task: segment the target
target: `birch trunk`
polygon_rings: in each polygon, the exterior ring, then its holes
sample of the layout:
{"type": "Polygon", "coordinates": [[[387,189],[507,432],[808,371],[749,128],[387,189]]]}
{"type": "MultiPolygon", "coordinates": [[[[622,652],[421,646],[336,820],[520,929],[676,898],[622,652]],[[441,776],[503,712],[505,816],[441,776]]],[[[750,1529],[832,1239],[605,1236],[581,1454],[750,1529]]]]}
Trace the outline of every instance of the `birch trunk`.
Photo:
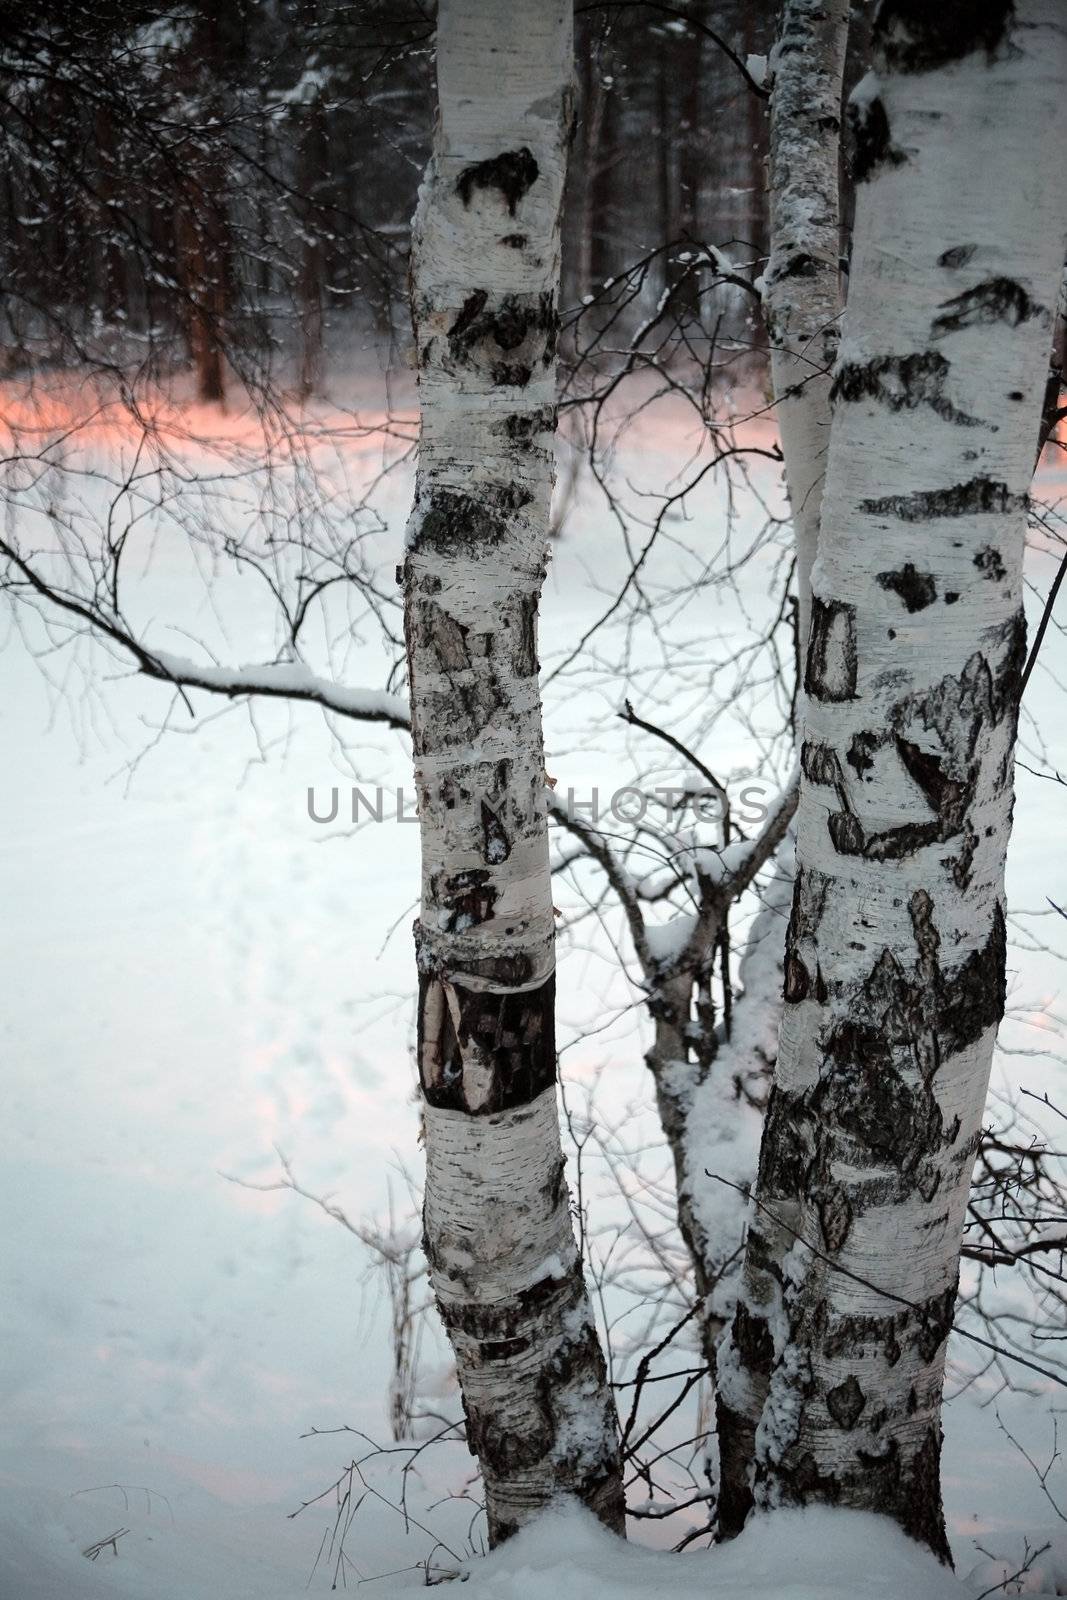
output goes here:
{"type": "Polygon", "coordinates": [[[733,999],[729,1031],[714,1017],[709,997],[714,936],[709,940],[703,962],[661,978],[650,964],[645,973],[654,1032],[646,1060],[655,1085],[657,1108],[674,1166],[678,1227],[692,1264],[694,1285],[700,1307],[698,1327],[702,1352],[712,1379],[716,1373],[717,1345],[730,1311],[744,1232],[744,1203],[737,1190],[752,1185],[758,1153],[760,1117],[755,1105],[765,1093],[775,1058],[781,1009],[781,948],[792,880],[778,862],[793,853],[791,839],[782,845],[759,911],[753,920],[738,969],[742,993],[733,999]]]}
{"type": "Polygon", "coordinates": [[[418,1044],[426,1148],[425,1243],[437,1303],[454,1348],[471,1449],[483,1472],[491,1543],[507,1537],[558,1492],[572,1492],[620,1532],[624,1516],[615,1412],[571,1224],[557,1112],[554,1034],[554,950],[535,620],[545,563],[552,482],[560,212],[571,115],[571,15],[568,0],[537,0],[515,9],[505,0],[441,0],[438,24],[438,122],[413,231],[412,300],[422,411],[419,469],[403,570],[414,748],[422,843],[422,904],[416,934],[420,990],[418,1044]]]}
{"type": "MultiPolygon", "coordinates": [[[[849,0],[784,0],[773,62],[770,150],[770,254],[764,282],[763,308],[770,341],[772,379],[792,518],[796,564],[798,661],[804,662],[811,620],[811,576],[817,552],[831,420],[830,390],[843,304],[840,273],[840,135],[843,79],[849,20],[849,0]]],[[[752,1367],[743,1391],[735,1363],[726,1359],[717,1405],[720,1470],[718,1513],[720,1532],[729,1537],[739,1532],[752,1505],[750,1480],[756,1428],[766,1393],[766,1373],[752,1367]]],[[[767,1250],[779,1261],[792,1246],[792,1237],[780,1229],[772,1240],[764,1228],[767,1250]]]]}
{"type": "Polygon", "coordinates": [[[714,939],[710,940],[701,963],[658,979],[654,971],[645,979],[650,985],[649,1009],[653,1022],[653,1039],[644,1059],[653,1079],[658,1116],[673,1160],[678,1228],[692,1264],[695,1293],[701,1307],[699,1326],[702,1354],[710,1372],[714,1371],[715,1343],[719,1330],[706,1314],[721,1263],[716,1250],[720,1242],[714,1231],[707,1230],[693,1202],[689,1180],[688,1135],[693,1099],[711,1067],[714,1045],[713,1020],[709,1015],[705,1026],[693,1018],[694,997],[706,996],[710,990],[714,939]],[[694,1049],[696,1033],[703,1048],[694,1049]]]}
{"type": "Polygon", "coordinates": [[[771,371],[794,531],[800,661],[804,660],[811,615],[811,572],[816,554],[830,426],[830,382],[837,348],[842,301],[840,279],[839,135],[850,0],[785,0],[773,61],[774,75],[771,101],[770,246],[763,301],[771,351],[771,371]]]}
{"type": "Polygon", "coordinates": [[[751,1470],[757,1504],[827,1502],[886,1512],[948,1560],[940,1494],[940,1411],[946,1340],[952,1325],[963,1217],[1005,987],[1004,862],[1012,811],[1012,763],[1025,632],[1021,601],[1026,506],[1067,209],[1062,150],[1067,129],[1067,18],[1056,0],[936,10],[885,0],[876,20],[876,65],[854,96],[859,187],[849,302],[832,396],[834,411],[807,658],[796,886],[786,952],[786,1002],[775,1087],[765,1128],[742,1295],[720,1363],[722,1409],[744,1412],[765,1391],[751,1470]]]}

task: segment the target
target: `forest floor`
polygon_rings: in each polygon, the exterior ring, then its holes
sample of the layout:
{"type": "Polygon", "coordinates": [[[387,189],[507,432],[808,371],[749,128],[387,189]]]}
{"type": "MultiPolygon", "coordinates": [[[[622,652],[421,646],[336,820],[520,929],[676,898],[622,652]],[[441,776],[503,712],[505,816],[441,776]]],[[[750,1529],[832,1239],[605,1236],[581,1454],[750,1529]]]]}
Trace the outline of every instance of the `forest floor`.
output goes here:
{"type": "MultiPolygon", "coordinates": [[[[0,639],[0,736],[6,756],[0,819],[6,1161],[0,1179],[3,1338],[0,1342],[0,1600],[72,1600],[106,1593],[131,1600],[285,1600],[329,1590],[337,1575],[334,1495],[290,1517],[342,1474],[359,1440],[323,1430],[349,1427],[388,1443],[389,1307],[365,1249],[304,1199],[234,1185],[274,1181],[281,1149],[310,1190],[331,1193],[354,1219],[410,1212],[404,1171],[419,1161],[413,1091],[410,927],[417,890],[417,829],[389,820],[353,834],[343,817],[355,770],[363,789],[408,782],[406,742],[401,735],[349,728],[343,750],[313,708],[260,707],[194,722],[168,713],[168,692],[82,650],[85,676],[66,674],[62,655],[35,662],[43,632],[10,628],[0,639]],[[338,784],[342,819],[327,827],[308,818],[308,786],[324,801],[338,784]]],[[[470,1600],[716,1593],[723,1600],[862,1600],[980,1594],[992,1568],[962,1586],[875,1518],[780,1517],[723,1551],[670,1554],[617,1547],[581,1515],[564,1512],[471,1571],[470,1600]]],[[[987,1379],[946,1407],[946,1501],[958,1571],[965,1576],[990,1552],[1016,1570],[1055,1519],[1035,1472],[1001,1432],[997,1414],[1042,1465],[1053,1446],[1054,1394],[996,1394],[987,1379]]],[[[397,1510],[397,1457],[367,1466],[372,1491],[346,1534],[344,1580],[376,1579],[370,1593],[425,1583],[425,1563],[454,1571],[469,1559],[470,1502],[433,1503],[466,1484],[471,1460],[455,1445],[423,1457],[409,1484],[413,1522],[397,1510]]],[[[566,1081],[592,1085],[612,1114],[644,1098],[640,1012],[601,927],[589,919],[561,944],[561,1010],[566,1081]]],[[[748,561],[734,589],[698,593],[669,653],[652,637],[633,645],[631,687],[698,719],[709,660],[765,607],[781,552],[768,548],[748,561]]],[[[609,792],[633,770],[609,717],[621,698],[619,636],[599,635],[590,667],[549,684],[545,706],[550,769],[561,787],[609,792]]],[[[270,625],[241,579],[219,577],[209,607],[181,542],[162,540],[142,558],[140,607],[158,642],[191,653],[171,620],[208,637],[221,611],[228,623],[212,640],[234,662],[268,650],[270,625]]],[[[588,484],[577,497],[553,556],[543,607],[541,662],[550,673],[598,614],[627,563],[611,520],[588,484]]],[[[1056,787],[1021,774],[1009,879],[1012,905],[1041,909],[1066,895],[1056,787]]],[[[1063,967],[1051,953],[1012,951],[1012,1046],[1055,1049],[1063,967]]],[[[1067,769],[1062,636],[1054,631],[1030,692],[1051,763],[1067,769]]],[[[679,466],[691,442],[650,421],[624,464],[638,485],[679,466]]],[[[392,573],[411,484],[405,466],[383,487],[374,565],[392,573]]],[[[1063,1067],[1042,1053],[1001,1057],[1004,1081],[1065,1098],[1063,1067]]],[[[715,732],[715,761],[726,771],[753,771],[752,726],[738,720],[715,732]]],[[[709,480],[688,506],[690,544],[725,523],[727,497],[709,480]]],[[[781,495],[770,467],[733,504],[740,533],[781,495]]],[[[352,682],[384,685],[381,650],[371,637],[345,661],[352,682]]],[[[459,1413],[438,1351],[430,1350],[428,1387],[445,1417],[459,1413]]],[[[1024,1579],[1053,1591],[1052,1552],[1024,1579]]],[[[1067,1500],[1067,1475],[1057,1463],[1047,1486],[1067,1500]]],[[[655,557],[696,570],[677,544],[655,557]]],[[[1037,555],[1034,576],[1043,593],[1051,563],[1037,555]]],[[[955,1350],[953,1389],[968,1370],[955,1350]]],[[[775,757],[767,792],[783,780],[775,757]]]]}

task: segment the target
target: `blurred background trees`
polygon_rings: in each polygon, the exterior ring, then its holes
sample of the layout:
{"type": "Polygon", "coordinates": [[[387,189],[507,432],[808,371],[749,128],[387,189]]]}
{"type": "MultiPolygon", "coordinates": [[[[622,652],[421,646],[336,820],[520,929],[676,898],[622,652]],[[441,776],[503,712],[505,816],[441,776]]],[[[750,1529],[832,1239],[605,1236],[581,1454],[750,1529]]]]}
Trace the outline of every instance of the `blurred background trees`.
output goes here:
{"type": "MultiPolygon", "coordinates": [[[[199,0],[174,6],[77,2],[32,8],[6,6],[0,56],[0,369],[7,377],[54,365],[149,369],[157,379],[190,368],[200,400],[221,401],[232,378],[255,383],[269,373],[305,397],[321,389],[352,338],[404,336],[404,268],[416,191],[429,145],[435,16],[433,6],[378,0],[237,0],[220,8],[199,0]]],[[[576,306],[650,251],[660,252],[625,320],[630,333],[670,289],[680,312],[712,314],[739,345],[759,343],[750,307],[735,289],[713,288],[709,242],[749,269],[764,255],[766,119],[759,84],[773,29],[773,11],[734,0],[695,0],[685,8],[633,0],[600,0],[576,8],[577,131],[567,203],[564,305],[576,306]]]]}

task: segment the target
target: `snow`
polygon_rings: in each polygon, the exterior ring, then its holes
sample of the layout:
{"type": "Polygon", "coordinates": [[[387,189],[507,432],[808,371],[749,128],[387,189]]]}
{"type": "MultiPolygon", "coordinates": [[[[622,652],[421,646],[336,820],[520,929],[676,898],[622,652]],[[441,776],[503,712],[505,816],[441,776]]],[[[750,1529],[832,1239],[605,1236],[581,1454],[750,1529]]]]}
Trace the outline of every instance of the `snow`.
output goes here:
{"type": "Polygon", "coordinates": [[[878,99],[881,93],[881,83],[877,74],[874,70],[870,68],[858,82],[849,96],[849,102],[860,115],[865,115],[874,101],[878,99]]]}
{"type": "MultiPolygon", "coordinates": [[[[386,728],[343,724],[344,747],[330,744],[318,708],[262,700],[249,710],[191,694],[202,719],[157,733],[173,691],[96,662],[97,694],[53,694],[15,633],[2,638],[0,720],[5,756],[0,843],[6,1160],[1,1176],[4,1430],[0,1443],[0,1597],[4,1600],[74,1600],[103,1593],[134,1600],[276,1600],[303,1595],[334,1505],[288,1515],[332,1480],[356,1447],[351,1436],[300,1438],[310,1428],[350,1425],[387,1439],[388,1312],[356,1241],[297,1196],[241,1190],[219,1173],[265,1182],[277,1176],[276,1143],[311,1190],[332,1191],[354,1219],[384,1213],[390,1183],[406,1218],[401,1161],[421,1171],[411,1065],[411,904],[417,892],[417,829],[389,822],[328,829],[307,820],[306,789],[349,781],[354,761],[365,784],[411,784],[406,738],[386,728]],[[122,1526],[131,1531],[91,1563],[79,1552],[122,1526]]],[[[552,1595],[720,1594],[741,1600],[961,1595],[966,1592],[882,1523],[857,1540],[842,1521],[768,1521],[712,1556],[621,1549],[568,1512],[470,1572],[483,1600],[552,1595]]],[[[989,1398],[992,1380],[946,1410],[946,1496],[960,1571],[975,1565],[974,1541],[1017,1566],[1050,1514],[1031,1473],[972,1400],[989,1398]]],[[[560,945],[560,1034],[569,1086],[588,1088],[601,1070],[606,1114],[649,1096],[632,991],[590,923],[560,945]]],[[[549,670],[595,616],[627,560],[589,495],[555,554],[543,607],[542,658],[549,670]]],[[[697,1098],[710,1097],[692,1164],[746,1182],[754,1167],[759,1117],[739,1112],[729,1080],[775,1043],[762,1008],[736,1008],[733,1037],[697,1098]]],[[[632,770],[588,733],[602,690],[560,681],[546,705],[550,771],[582,797],[632,779],[632,770]]],[[[1043,905],[1062,830],[1046,784],[1021,773],[1012,873],[1015,905],[1043,905]]],[[[353,1557],[368,1578],[425,1559],[434,1541],[375,1501],[354,1524],[353,1557]]],[[[471,1460],[461,1444],[425,1461],[415,1513],[464,1552],[470,1502],[428,1513],[431,1501],[466,1484],[471,1460]]],[[[232,629],[211,638],[218,660],[264,661],[274,646],[244,587],[222,577],[213,597],[232,629]]],[[[152,598],[137,613],[207,634],[199,599],[179,616],[186,553],[165,544],[146,580],[152,598]]],[[[1017,994],[1061,1010],[1062,972],[1052,955],[1012,956],[1017,994]]],[[[663,481],[690,444],[649,432],[626,471],[663,481]]],[[[1048,1417],[1048,1397],[1009,1397],[1013,1430],[1041,1454],[1048,1417]]],[[[737,624],[733,604],[706,590],[698,596],[701,651],[737,624]]],[[[709,754],[725,774],[746,763],[752,730],[723,726],[709,754]]],[[[411,480],[396,482],[380,556],[386,572],[400,545],[411,480]]],[[[1055,686],[1039,666],[1028,693],[1052,740],[1063,720],[1055,686]]],[[[744,1199],[723,1185],[706,1185],[713,1226],[743,1221],[744,1199]]],[[[344,659],[349,683],[384,682],[381,657],[365,646],[344,659]]],[[[1057,1094],[1053,1066],[1012,1060],[1012,1081],[1057,1094]]],[[[777,982],[771,944],[741,967],[744,988],[777,982]]],[[[771,587],[771,558],[755,558],[745,579],[753,608],[771,587]]],[[[460,1414],[447,1375],[432,1390],[443,1416],[460,1414]]],[[[722,502],[709,491],[693,515],[716,527],[722,502]]],[[[587,1193],[595,1220],[602,1181],[590,1157],[587,1193]]],[[[330,1575],[320,1566],[309,1592],[329,1593],[330,1575]]],[[[422,1586],[419,1571],[384,1586],[422,1586]]],[[[1035,571],[1042,592],[1056,557],[1035,571]]],[[[774,914],[784,926],[789,883],[774,914]]]]}
{"type": "MultiPolygon", "coordinates": [[[[434,1557],[436,1573],[462,1572],[465,1600],[659,1600],[836,1600],[973,1600],[980,1589],[961,1583],[885,1518],[847,1511],[781,1511],[757,1517],[735,1542],[711,1551],[678,1556],[622,1543],[574,1503],[563,1503],[488,1557],[457,1563],[441,1550],[434,1557]]],[[[195,1529],[170,1520],[163,1506],[150,1515],[134,1500],[53,1497],[32,1510],[9,1500],[0,1516],[9,1585],[4,1600],[64,1600],[68,1595],[113,1596],[117,1600],[189,1600],[190,1594],[212,1594],[230,1600],[299,1600],[304,1584],[276,1573],[257,1541],[263,1529],[250,1519],[243,1527],[241,1541],[225,1554],[198,1544],[195,1529]],[[95,1540],[121,1528],[129,1530],[118,1542],[118,1556],[107,1550],[91,1563],[80,1552],[95,1540]]],[[[424,1586],[421,1569],[384,1577],[373,1585],[376,1594],[401,1594],[424,1586]]],[[[977,1569],[983,1582],[989,1567],[977,1569]]]]}
{"type": "Polygon", "coordinates": [[[1007,1556],[984,1556],[966,1575],[966,1587],[978,1595],[994,1589],[1007,1595],[1067,1595],[1067,1526],[1062,1522],[1047,1528],[1038,1528],[1012,1541],[1007,1556]]]}
{"type": "Polygon", "coordinates": [[[702,847],[691,851],[694,869],[704,875],[714,884],[718,884],[739,872],[744,866],[751,852],[751,843],[747,841],[738,841],[719,849],[712,847],[702,847]]]}
{"type": "MultiPolygon", "coordinates": [[[[721,1039],[714,1069],[695,1091],[687,1126],[687,1187],[704,1236],[721,1241],[724,1260],[740,1244],[748,1212],[747,1190],[756,1173],[762,1117],[738,1092],[738,1081],[756,1095],[765,1092],[767,1065],[775,1059],[781,1003],[781,972],[778,940],[783,938],[792,898],[792,870],[781,863],[792,863],[792,835],[783,844],[762,896],[761,908],[750,929],[737,975],[745,998],[735,1008],[730,1040],[721,1039]]],[[[724,1316],[730,1312],[736,1279],[730,1272],[718,1281],[713,1292],[714,1309],[724,1316]]]]}
{"type": "Polygon", "coordinates": [[[696,925],[696,918],[694,914],[680,913],[661,925],[649,924],[645,931],[646,943],[653,958],[659,965],[667,966],[682,953],[696,925]]]}
{"type": "Polygon", "coordinates": [[[753,53],[746,56],[746,69],[757,86],[762,87],[766,86],[768,77],[768,59],[766,55],[753,53]]]}
{"type": "Polygon", "coordinates": [[[468,1567],[467,1600],[634,1600],[779,1600],[926,1600],[968,1600],[971,1592],[884,1518],[844,1511],[786,1511],[756,1518],[735,1542],[708,1552],[677,1556],[620,1543],[577,1507],[566,1504],[483,1561],[468,1567]]]}
{"type": "Polygon", "coordinates": [[[408,722],[408,705],[404,697],[379,690],[361,689],[317,676],[301,661],[284,661],[254,665],[228,667],[194,662],[190,659],[152,646],[150,653],[163,672],[178,682],[229,695],[258,694],[308,699],[347,716],[391,723],[403,728],[408,722]]]}

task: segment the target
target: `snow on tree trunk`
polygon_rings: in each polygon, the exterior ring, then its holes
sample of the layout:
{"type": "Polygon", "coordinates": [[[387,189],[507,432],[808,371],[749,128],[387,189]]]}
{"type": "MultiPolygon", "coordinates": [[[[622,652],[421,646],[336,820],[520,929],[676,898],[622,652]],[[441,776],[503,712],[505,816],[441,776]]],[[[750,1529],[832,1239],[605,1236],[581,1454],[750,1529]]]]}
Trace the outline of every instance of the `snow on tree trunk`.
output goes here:
{"type": "MultiPolygon", "coordinates": [[[[709,947],[702,962],[657,980],[653,975],[649,1007],[653,1020],[653,1040],[644,1058],[653,1078],[659,1118],[674,1166],[678,1227],[692,1264],[696,1297],[706,1308],[713,1288],[718,1264],[716,1236],[709,1236],[693,1206],[688,1182],[687,1131],[694,1096],[711,1067],[712,1031],[700,1029],[708,1047],[694,1052],[693,999],[710,991],[712,952],[709,947]]],[[[701,1313],[699,1327],[702,1350],[709,1367],[713,1368],[716,1330],[701,1313]]]]}
{"type": "Polygon", "coordinates": [[[770,255],[764,281],[764,310],[771,346],[771,370],[794,530],[800,659],[804,658],[810,622],[811,572],[816,553],[830,425],[830,375],[836,353],[842,304],[840,288],[839,137],[843,76],[849,12],[849,0],[786,0],[773,56],[774,76],[771,104],[770,255]]]}
{"type": "Polygon", "coordinates": [[[1012,812],[1012,763],[1025,632],[1020,596],[1027,495],[1067,218],[1067,17],[1057,0],[927,8],[886,0],[877,15],[877,64],[853,97],[859,186],[849,301],[832,395],[834,409],[808,650],[796,885],[786,953],[786,1007],[738,1307],[719,1362],[724,1532],[733,1531],[753,1490],[760,1505],[822,1501],[886,1512],[947,1560],[939,1481],[941,1396],[946,1342],[954,1311],[962,1223],[1005,986],[1004,862],[1012,812]]]}
{"type": "Polygon", "coordinates": [[[738,1189],[750,1187],[756,1170],[761,1122],[759,1108],[775,1059],[781,1010],[781,952],[793,878],[781,863],[794,854],[791,837],[782,846],[748,934],[738,970],[742,993],[734,998],[729,1036],[722,1022],[716,1025],[706,998],[710,988],[711,948],[703,963],[658,981],[654,968],[646,974],[655,1033],[646,1061],[654,1080],[658,1112],[674,1165],[679,1230],[691,1260],[697,1297],[701,1304],[698,1333],[710,1373],[715,1374],[717,1342],[732,1309],[745,1221],[745,1206],[738,1189]]]}
{"type": "Polygon", "coordinates": [[[621,1532],[623,1508],[616,1416],[572,1230],[558,1119],[554,1033],[554,945],[535,620],[545,564],[552,482],[560,210],[571,118],[572,21],[568,0],[442,0],[438,17],[438,122],[413,231],[412,298],[422,412],[419,470],[403,571],[414,749],[422,844],[422,906],[416,934],[420,988],[418,1046],[426,1147],[425,1242],[437,1303],[455,1352],[470,1445],[484,1477],[491,1543],[504,1539],[558,1492],[572,1492],[621,1532]]]}

